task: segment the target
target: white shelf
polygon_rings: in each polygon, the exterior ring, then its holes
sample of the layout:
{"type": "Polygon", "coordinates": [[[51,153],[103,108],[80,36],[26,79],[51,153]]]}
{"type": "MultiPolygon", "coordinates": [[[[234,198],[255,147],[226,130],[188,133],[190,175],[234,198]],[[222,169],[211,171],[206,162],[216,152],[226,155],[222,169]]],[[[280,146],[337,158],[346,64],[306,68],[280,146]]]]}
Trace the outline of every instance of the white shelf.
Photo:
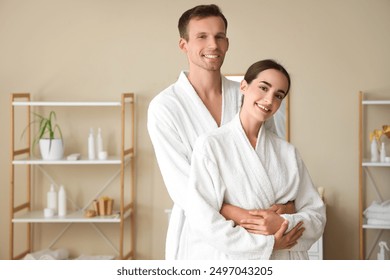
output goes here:
{"type": "Polygon", "coordinates": [[[34,165],[117,165],[121,164],[121,159],[118,157],[112,156],[105,160],[94,160],[84,159],[82,158],[78,160],[69,160],[65,159],[59,160],[46,160],[31,158],[33,159],[23,159],[13,160],[12,164],[17,165],[25,165],[29,164],[34,165]]]}
{"type": "Polygon", "coordinates": [[[388,229],[388,230],[390,229],[390,225],[375,225],[363,224],[363,226],[361,226],[365,229],[388,229]]]}
{"type": "Polygon", "coordinates": [[[362,163],[362,166],[371,167],[390,167],[390,162],[372,162],[368,160],[364,160],[362,163]]]}
{"type": "Polygon", "coordinates": [[[362,101],[362,104],[365,105],[390,105],[390,100],[366,100],[362,101]]]}
{"type": "Polygon", "coordinates": [[[121,106],[121,102],[49,102],[39,101],[41,102],[35,101],[15,101],[11,103],[14,106],[52,106],[65,107],[70,106],[75,107],[79,106],[84,107],[119,107],[121,106]]]}
{"type": "MultiPolygon", "coordinates": [[[[43,174],[54,182],[43,165],[55,165],[62,170],[65,165],[73,165],[80,169],[80,165],[96,166],[90,170],[86,170],[91,177],[91,170],[98,168],[108,168],[108,164],[118,170],[99,190],[97,195],[105,194],[107,187],[119,176],[116,193],[120,194],[119,206],[123,209],[127,209],[122,215],[116,210],[113,215],[107,216],[85,217],[85,211],[78,204],[84,202],[75,203],[69,199],[73,206],[71,209],[76,211],[68,211],[68,215],[61,217],[57,216],[45,217],[43,209],[36,208],[32,211],[28,210],[30,206],[35,204],[30,194],[15,207],[15,198],[11,195],[11,224],[10,234],[11,238],[10,247],[10,259],[20,259],[22,255],[15,255],[15,245],[18,245],[14,228],[14,224],[31,224],[36,223],[55,224],[67,224],[63,231],[53,240],[52,244],[56,243],[73,223],[83,224],[89,224],[116,253],[119,259],[127,259],[134,258],[135,234],[135,220],[133,214],[135,202],[131,192],[124,193],[125,185],[130,187],[130,191],[134,191],[134,155],[134,147],[126,147],[125,142],[129,136],[125,138],[125,129],[129,124],[132,132],[129,140],[133,146],[135,130],[134,126],[135,118],[135,97],[133,93],[123,93],[119,101],[74,101],[32,101],[29,93],[11,94],[12,102],[12,107],[18,107],[21,111],[26,110],[28,114],[31,107],[60,107],[75,109],[82,110],[92,108],[108,109],[121,112],[116,126],[120,131],[122,143],[121,149],[104,160],[91,160],[85,155],[76,160],[68,160],[66,155],[62,160],[42,160],[40,156],[35,157],[29,154],[31,150],[31,143],[28,143],[28,147],[15,151],[15,140],[13,135],[12,140],[13,144],[11,152],[12,154],[11,167],[24,165],[41,170],[43,174]],[[113,242],[96,224],[102,224],[115,225],[121,236],[117,247],[113,242]],[[126,219],[130,224],[129,228],[122,226],[126,219]],[[124,234],[131,240],[128,244],[124,241],[124,234]],[[130,179],[125,181],[127,174],[130,179]],[[126,234],[127,230],[132,234],[126,234]]],[[[28,252],[32,251],[33,239],[33,230],[29,227],[19,227],[21,231],[27,230],[28,240],[27,245],[20,245],[28,252]]],[[[15,174],[13,171],[11,181],[11,187],[14,192],[22,184],[14,184],[15,174]]],[[[26,185],[31,189],[35,188],[30,176],[23,176],[26,181],[26,185]]],[[[12,110],[12,132],[15,127],[15,119],[18,115],[12,110]]]]}
{"type": "MultiPolygon", "coordinates": [[[[12,220],[13,223],[120,223],[120,214],[118,213],[113,215],[107,216],[98,216],[89,218],[85,217],[82,211],[73,212],[63,217],[56,216],[50,217],[44,217],[43,210],[39,211],[32,211],[14,218],[12,220]]],[[[130,215],[130,211],[126,213],[124,218],[126,218],[130,215]]]]}

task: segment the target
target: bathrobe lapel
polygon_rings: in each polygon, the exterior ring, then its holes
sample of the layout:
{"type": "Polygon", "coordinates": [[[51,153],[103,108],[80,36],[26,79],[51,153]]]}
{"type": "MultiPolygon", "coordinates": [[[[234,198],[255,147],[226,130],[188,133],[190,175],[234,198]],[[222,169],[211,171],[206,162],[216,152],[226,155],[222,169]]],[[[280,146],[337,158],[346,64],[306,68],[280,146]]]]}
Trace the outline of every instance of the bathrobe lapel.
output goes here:
{"type": "MultiPolygon", "coordinates": [[[[251,179],[253,180],[255,188],[253,187],[254,195],[262,198],[263,207],[267,208],[272,205],[275,201],[275,195],[274,188],[271,181],[268,173],[266,170],[266,161],[269,156],[269,152],[267,140],[267,131],[263,125],[259,131],[258,138],[255,151],[249,141],[241,124],[238,113],[234,120],[237,133],[235,133],[238,141],[239,145],[243,146],[242,150],[247,160],[246,166],[253,176],[251,179]]],[[[277,176],[274,173],[273,176],[277,176]]]]}

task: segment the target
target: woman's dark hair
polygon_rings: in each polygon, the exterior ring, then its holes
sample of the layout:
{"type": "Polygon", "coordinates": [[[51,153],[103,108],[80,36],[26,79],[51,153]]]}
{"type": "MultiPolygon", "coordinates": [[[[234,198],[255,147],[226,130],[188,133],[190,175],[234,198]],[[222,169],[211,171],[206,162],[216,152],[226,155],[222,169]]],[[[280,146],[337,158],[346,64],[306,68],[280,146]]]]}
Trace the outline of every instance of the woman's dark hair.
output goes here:
{"type": "Polygon", "coordinates": [[[259,73],[266,70],[270,69],[274,69],[278,71],[279,71],[285,75],[288,81],[288,87],[286,93],[286,95],[289,91],[291,83],[290,76],[289,74],[283,66],[275,61],[276,60],[269,59],[265,59],[267,60],[263,60],[256,62],[249,67],[244,77],[244,80],[249,84],[255,79],[256,79],[259,73]]]}
{"type": "Polygon", "coordinates": [[[183,38],[188,41],[189,37],[188,36],[187,28],[189,23],[191,19],[196,18],[202,19],[208,17],[214,16],[219,17],[224,21],[225,25],[225,32],[227,29],[228,24],[227,20],[223,14],[218,6],[214,4],[210,4],[212,5],[200,5],[193,7],[195,8],[190,9],[183,13],[179,20],[178,25],[179,33],[181,38],[183,38]]]}

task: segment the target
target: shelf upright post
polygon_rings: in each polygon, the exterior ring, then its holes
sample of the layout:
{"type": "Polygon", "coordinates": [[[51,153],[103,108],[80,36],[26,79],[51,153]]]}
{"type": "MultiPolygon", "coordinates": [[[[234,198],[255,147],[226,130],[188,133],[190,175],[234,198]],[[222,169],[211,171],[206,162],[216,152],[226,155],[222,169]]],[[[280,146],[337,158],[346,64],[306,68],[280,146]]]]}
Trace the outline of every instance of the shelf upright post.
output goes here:
{"type": "Polygon", "coordinates": [[[31,121],[30,115],[31,113],[30,106],[27,106],[27,126],[26,130],[27,140],[27,148],[15,150],[15,112],[14,108],[13,103],[16,99],[27,99],[28,103],[31,100],[30,93],[12,93],[11,96],[11,142],[10,175],[10,226],[10,235],[9,254],[11,260],[20,258],[31,251],[32,247],[31,224],[29,223],[25,226],[27,226],[27,248],[24,252],[17,256],[15,256],[14,247],[14,238],[15,230],[13,221],[15,213],[20,211],[24,209],[31,210],[31,166],[29,165],[26,166],[26,170],[27,188],[26,192],[27,196],[27,202],[17,206],[15,206],[15,167],[13,163],[15,157],[22,154],[27,154],[30,158],[31,154],[31,129],[29,125],[31,121]]]}
{"type": "Polygon", "coordinates": [[[364,199],[363,190],[363,135],[363,93],[361,90],[359,93],[359,257],[362,261],[364,258],[365,253],[364,246],[364,240],[363,219],[363,197],[364,199]]]}
{"type": "Polygon", "coordinates": [[[124,217],[125,213],[124,208],[124,172],[125,172],[124,168],[125,154],[124,152],[125,148],[125,99],[123,94],[122,93],[121,100],[121,153],[120,151],[121,157],[121,164],[120,189],[120,236],[119,257],[121,259],[123,259],[124,253],[124,217]]]}
{"type": "Polygon", "coordinates": [[[121,99],[121,176],[120,191],[121,195],[120,210],[121,215],[120,224],[120,251],[119,249],[121,259],[126,259],[130,258],[134,259],[135,253],[134,249],[135,247],[135,231],[134,208],[135,188],[134,179],[134,159],[131,158],[134,154],[134,135],[135,130],[134,125],[134,119],[135,115],[134,110],[134,93],[123,93],[121,99]],[[125,162],[127,156],[130,156],[130,192],[131,197],[128,205],[125,205],[125,191],[124,184],[125,162]],[[130,249],[128,254],[124,255],[124,217],[126,211],[130,211],[130,249]],[[131,144],[130,148],[126,149],[126,105],[129,104],[131,116],[131,144]]]}
{"type": "Polygon", "coordinates": [[[131,234],[130,241],[132,253],[132,257],[134,260],[135,256],[135,105],[134,94],[132,93],[127,96],[132,99],[130,104],[131,114],[131,146],[130,153],[132,157],[130,164],[130,169],[131,167],[130,174],[131,172],[130,181],[130,186],[131,198],[130,203],[131,211],[130,218],[131,234]]]}

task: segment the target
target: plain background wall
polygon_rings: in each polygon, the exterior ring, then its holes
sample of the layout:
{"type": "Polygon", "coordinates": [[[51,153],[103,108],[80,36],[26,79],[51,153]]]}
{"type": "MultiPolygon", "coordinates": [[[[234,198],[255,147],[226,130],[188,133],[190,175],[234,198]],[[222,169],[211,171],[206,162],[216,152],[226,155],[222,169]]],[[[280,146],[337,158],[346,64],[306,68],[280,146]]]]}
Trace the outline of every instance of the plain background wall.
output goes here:
{"type": "MultiPolygon", "coordinates": [[[[9,177],[10,117],[9,94],[13,92],[31,92],[35,100],[89,100],[93,101],[118,100],[121,93],[131,91],[137,94],[137,255],[138,259],[163,259],[167,219],[164,209],[171,207],[171,201],[165,190],[146,128],[146,113],[149,102],[157,93],[177,79],[180,70],[187,68],[186,58],[178,49],[177,21],[182,12],[205,1],[113,0],[54,1],[50,0],[22,1],[0,0],[0,125],[2,132],[0,139],[0,259],[8,259],[9,177]]],[[[299,149],[316,185],[325,187],[325,195],[328,208],[328,221],[325,232],[324,251],[326,259],[358,259],[358,91],[363,90],[377,95],[388,96],[390,91],[390,16],[390,2],[386,0],[331,0],[321,1],[299,0],[292,1],[286,0],[267,1],[251,0],[233,1],[212,1],[219,5],[229,21],[228,34],[230,46],[223,68],[224,74],[242,74],[252,62],[266,58],[276,58],[290,71],[292,78],[291,105],[291,140],[299,149]]]]}

